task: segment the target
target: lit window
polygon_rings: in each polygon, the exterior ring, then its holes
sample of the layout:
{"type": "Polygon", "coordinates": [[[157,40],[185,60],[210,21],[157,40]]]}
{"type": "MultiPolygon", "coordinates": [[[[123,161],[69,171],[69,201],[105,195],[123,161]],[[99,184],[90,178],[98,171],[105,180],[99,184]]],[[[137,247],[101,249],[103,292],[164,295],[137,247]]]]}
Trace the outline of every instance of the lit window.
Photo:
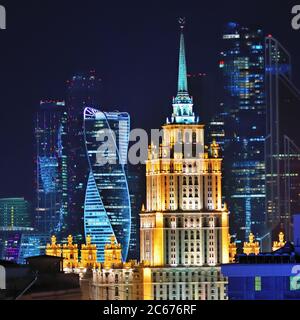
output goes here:
{"type": "Polygon", "coordinates": [[[300,277],[298,276],[291,276],[290,279],[290,289],[291,291],[300,290],[300,277]]]}
{"type": "Polygon", "coordinates": [[[255,277],[255,291],[261,291],[261,277],[255,277]]]}

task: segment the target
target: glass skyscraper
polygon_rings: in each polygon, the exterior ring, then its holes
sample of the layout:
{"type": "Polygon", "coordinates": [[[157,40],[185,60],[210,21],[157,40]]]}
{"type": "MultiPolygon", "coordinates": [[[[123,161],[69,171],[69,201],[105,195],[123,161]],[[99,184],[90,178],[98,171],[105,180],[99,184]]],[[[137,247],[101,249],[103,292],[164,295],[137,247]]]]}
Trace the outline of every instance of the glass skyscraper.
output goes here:
{"type": "Polygon", "coordinates": [[[36,150],[36,168],[35,172],[36,194],[36,204],[34,224],[36,231],[51,235],[52,233],[57,235],[62,231],[67,211],[67,161],[64,144],[65,142],[67,115],[64,101],[42,101],[37,112],[35,126],[36,150]]]}
{"type": "Polygon", "coordinates": [[[235,235],[239,241],[245,241],[252,231],[259,240],[265,236],[265,155],[266,110],[265,93],[264,33],[259,27],[243,27],[235,23],[228,23],[223,35],[223,48],[219,65],[223,75],[225,92],[224,97],[224,107],[223,114],[226,115],[224,122],[226,135],[225,150],[224,154],[225,164],[224,170],[225,174],[225,196],[231,213],[230,218],[231,233],[235,235]]]}
{"type": "Polygon", "coordinates": [[[298,130],[298,118],[290,116],[298,112],[300,105],[300,92],[293,83],[292,78],[292,68],[291,57],[288,51],[284,48],[280,42],[271,35],[265,38],[266,64],[267,119],[266,158],[266,169],[267,221],[270,232],[270,236],[276,234],[280,231],[284,231],[287,240],[292,240],[292,215],[300,211],[300,198],[299,194],[300,180],[300,142],[298,130]]]}
{"type": "Polygon", "coordinates": [[[31,228],[31,224],[30,209],[31,207],[28,201],[23,198],[5,198],[0,200],[0,226],[1,230],[11,230],[31,228]]]}
{"type": "Polygon", "coordinates": [[[122,258],[125,262],[128,254],[131,228],[131,206],[128,186],[126,165],[129,141],[130,119],[128,113],[112,112],[103,112],[90,108],[86,108],[84,112],[84,135],[89,165],[89,176],[86,191],[84,210],[84,219],[85,235],[91,235],[93,243],[97,245],[97,255],[98,261],[104,261],[104,251],[105,245],[110,243],[110,238],[115,235],[116,241],[122,245],[122,258]],[[102,150],[104,140],[101,142],[101,134],[105,134],[108,139],[108,147],[102,150]]]}
{"type": "Polygon", "coordinates": [[[31,207],[28,201],[23,198],[6,198],[4,199],[0,199],[0,259],[12,261],[17,262],[19,257],[21,240],[23,234],[29,233],[33,231],[33,228],[31,228],[31,217],[30,215],[31,207]]]}
{"type": "Polygon", "coordinates": [[[68,194],[68,214],[66,220],[66,231],[65,236],[72,234],[75,242],[79,243],[83,241],[84,229],[84,209],[85,193],[89,175],[89,168],[87,160],[83,128],[83,112],[86,107],[92,107],[97,108],[100,104],[101,89],[102,83],[93,70],[87,73],[75,75],[67,83],[67,112],[68,116],[67,127],[67,141],[66,145],[67,155],[68,194]]]}

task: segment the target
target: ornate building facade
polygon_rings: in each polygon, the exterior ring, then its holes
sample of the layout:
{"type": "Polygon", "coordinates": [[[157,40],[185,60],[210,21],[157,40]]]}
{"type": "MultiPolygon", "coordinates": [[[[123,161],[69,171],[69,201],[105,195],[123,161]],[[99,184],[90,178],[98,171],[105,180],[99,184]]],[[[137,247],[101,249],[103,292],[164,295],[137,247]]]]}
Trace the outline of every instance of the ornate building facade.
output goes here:
{"type": "Polygon", "coordinates": [[[46,249],[46,255],[48,256],[63,257],[63,267],[65,272],[69,272],[82,273],[89,269],[98,267],[99,265],[97,262],[97,248],[95,244],[92,244],[91,236],[87,236],[86,240],[86,244],[82,244],[80,250],[77,244],[73,244],[73,238],[70,234],[67,239],[67,243],[62,245],[57,243],[57,238],[53,235],[51,239],[51,244],[47,244],[46,249]]]}
{"type": "Polygon", "coordinates": [[[149,148],[149,154],[146,166],[147,194],[147,206],[141,213],[141,260],[150,264],[150,285],[148,289],[147,296],[157,300],[162,299],[189,299],[226,299],[225,288],[226,280],[221,274],[219,265],[229,262],[229,213],[226,206],[222,204],[222,176],[221,169],[222,161],[217,143],[212,143],[209,148],[205,147],[204,136],[204,126],[195,115],[193,111],[193,101],[188,92],[186,63],[183,25],[181,26],[178,87],[178,93],[173,102],[173,113],[171,119],[163,127],[162,144],[158,147],[152,144],[149,148]]]}

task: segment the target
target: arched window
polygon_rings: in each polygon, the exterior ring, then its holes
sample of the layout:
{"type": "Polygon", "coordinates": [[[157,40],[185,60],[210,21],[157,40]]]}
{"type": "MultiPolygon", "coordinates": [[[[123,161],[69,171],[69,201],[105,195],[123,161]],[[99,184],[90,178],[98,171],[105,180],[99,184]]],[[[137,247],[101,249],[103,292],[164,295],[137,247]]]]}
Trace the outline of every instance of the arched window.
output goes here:
{"type": "Polygon", "coordinates": [[[196,132],[193,132],[192,136],[193,142],[194,143],[198,142],[197,141],[197,136],[196,132]]]}
{"type": "Polygon", "coordinates": [[[185,132],[185,143],[190,143],[190,134],[187,132],[185,132]]]}
{"type": "Polygon", "coordinates": [[[178,140],[178,142],[182,142],[182,132],[180,131],[178,131],[178,136],[177,134],[178,140]]]}

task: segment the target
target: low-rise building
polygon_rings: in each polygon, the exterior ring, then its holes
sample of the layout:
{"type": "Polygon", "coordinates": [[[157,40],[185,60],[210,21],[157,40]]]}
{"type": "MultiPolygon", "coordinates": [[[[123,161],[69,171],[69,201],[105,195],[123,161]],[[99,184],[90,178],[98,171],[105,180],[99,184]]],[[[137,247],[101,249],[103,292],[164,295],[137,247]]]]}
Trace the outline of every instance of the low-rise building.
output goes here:
{"type": "Polygon", "coordinates": [[[224,276],[228,277],[228,296],[230,300],[289,300],[300,299],[300,215],[294,215],[294,244],[288,242],[281,246],[284,238],[280,237],[280,248],[270,253],[262,253],[258,254],[252,253],[248,255],[247,254],[237,255],[237,263],[222,265],[221,269],[224,276]]]}

